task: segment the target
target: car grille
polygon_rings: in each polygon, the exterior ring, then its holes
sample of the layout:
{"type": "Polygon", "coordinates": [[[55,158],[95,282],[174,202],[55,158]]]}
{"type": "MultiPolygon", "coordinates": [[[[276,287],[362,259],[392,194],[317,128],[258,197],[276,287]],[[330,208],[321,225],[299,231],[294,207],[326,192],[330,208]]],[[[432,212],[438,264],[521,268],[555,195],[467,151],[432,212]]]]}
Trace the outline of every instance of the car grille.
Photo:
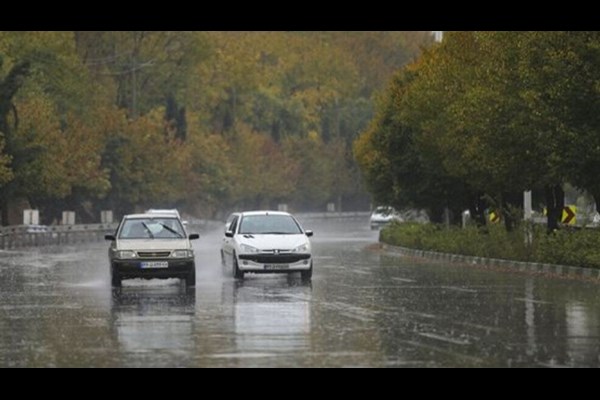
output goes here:
{"type": "Polygon", "coordinates": [[[172,252],[168,251],[161,251],[159,252],[138,252],[138,255],[140,258],[151,259],[168,258],[172,252]]]}
{"type": "Polygon", "coordinates": [[[308,260],[311,256],[308,254],[277,254],[279,255],[271,254],[260,254],[256,255],[241,255],[238,257],[242,260],[250,261],[261,264],[290,264],[299,262],[303,260],[308,260]]]}

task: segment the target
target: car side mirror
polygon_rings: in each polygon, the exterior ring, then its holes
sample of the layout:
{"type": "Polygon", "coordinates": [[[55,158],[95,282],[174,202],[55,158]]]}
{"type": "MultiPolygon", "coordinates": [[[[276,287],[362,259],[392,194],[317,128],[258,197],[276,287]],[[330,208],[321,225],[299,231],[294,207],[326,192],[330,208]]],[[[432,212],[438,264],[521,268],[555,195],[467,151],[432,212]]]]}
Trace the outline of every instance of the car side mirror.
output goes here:
{"type": "Polygon", "coordinates": [[[114,235],[105,235],[105,237],[104,237],[106,241],[115,241],[116,239],[114,235]]]}
{"type": "Polygon", "coordinates": [[[191,234],[188,236],[189,240],[195,240],[200,239],[200,235],[198,234],[191,234]]]}
{"type": "Polygon", "coordinates": [[[225,236],[229,238],[233,238],[234,237],[234,233],[231,231],[227,231],[226,233],[225,231],[225,236]]]}
{"type": "Polygon", "coordinates": [[[310,230],[306,230],[308,231],[305,231],[306,236],[308,237],[312,237],[314,236],[314,232],[310,230]]]}

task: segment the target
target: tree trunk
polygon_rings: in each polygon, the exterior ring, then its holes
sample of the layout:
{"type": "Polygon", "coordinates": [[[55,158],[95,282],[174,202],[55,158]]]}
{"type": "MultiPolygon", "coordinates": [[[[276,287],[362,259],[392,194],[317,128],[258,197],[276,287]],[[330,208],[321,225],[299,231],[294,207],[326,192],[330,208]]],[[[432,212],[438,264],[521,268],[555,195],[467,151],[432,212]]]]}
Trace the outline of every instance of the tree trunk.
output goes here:
{"type": "Polygon", "coordinates": [[[502,193],[502,214],[504,219],[505,227],[507,232],[511,232],[515,229],[518,224],[519,220],[522,219],[522,215],[516,215],[515,210],[522,208],[522,193],[502,193]]]}
{"type": "Polygon", "coordinates": [[[444,222],[444,208],[442,207],[431,207],[429,211],[430,221],[435,224],[443,224],[444,222]]]}
{"type": "Polygon", "coordinates": [[[3,226],[7,226],[9,225],[8,216],[8,202],[5,196],[0,196],[0,215],[1,225],[3,226]]]}
{"type": "Polygon", "coordinates": [[[471,217],[475,222],[477,227],[481,228],[486,226],[487,223],[485,213],[486,204],[483,198],[483,194],[479,193],[476,197],[471,203],[469,207],[469,212],[470,210],[471,217]]]}
{"type": "Polygon", "coordinates": [[[547,226],[547,231],[549,234],[552,233],[560,228],[559,224],[561,220],[564,207],[564,191],[561,185],[549,185],[545,187],[545,191],[547,210],[547,217],[548,221],[547,226]]]}

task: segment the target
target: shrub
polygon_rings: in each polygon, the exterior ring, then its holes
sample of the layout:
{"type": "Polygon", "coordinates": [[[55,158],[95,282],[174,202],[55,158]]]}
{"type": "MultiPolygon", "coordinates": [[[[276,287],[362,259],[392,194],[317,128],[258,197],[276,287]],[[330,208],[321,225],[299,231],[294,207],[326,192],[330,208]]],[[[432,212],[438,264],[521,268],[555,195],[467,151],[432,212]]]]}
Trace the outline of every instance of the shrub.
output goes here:
{"type": "Polygon", "coordinates": [[[542,226],[533,226],[533,241],[531,245],[526,245],[524,228],[517,229],[513,232],[508,232],[501,226],[491,226],[484,230],[473,227],[468,227],[464,229],[428,224],[393,224],[382,230],[380,237],[381,242],[393,245],[416,249],[472,256],[520,261],[526,261],[595,268],[600,268],[600,231],[589,229],[576,230],[566,229],[548,235],[542,226]]]}

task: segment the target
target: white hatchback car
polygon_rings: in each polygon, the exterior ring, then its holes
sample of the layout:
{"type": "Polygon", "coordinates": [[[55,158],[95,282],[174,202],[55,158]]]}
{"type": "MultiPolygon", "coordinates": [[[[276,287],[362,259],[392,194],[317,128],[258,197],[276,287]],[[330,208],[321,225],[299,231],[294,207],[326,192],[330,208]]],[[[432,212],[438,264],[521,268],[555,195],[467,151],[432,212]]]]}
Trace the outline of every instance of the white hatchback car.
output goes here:
{"type": "Polygon", "coordinates": [[[221,252],[223,267],[232,267],[233,275],[236,279],[243,279],[245,273],[285,273],[300,272],[303,280],[308,280],[312,278],[313,267],[312,250],[309,238],[313,236],[313,232],[304,230],[296,219],[288,213],[271,211],[237,213],[229,225],[224,237],[221,252]]]}
{"type": "Polygon", "coordinates": [[[398,222],[404,222],[402,217],[396,210],[391,207],[378,207],[372,214],[370,220],[371,229],[376,230],[381,228],[395,221],[398,222]]]}

